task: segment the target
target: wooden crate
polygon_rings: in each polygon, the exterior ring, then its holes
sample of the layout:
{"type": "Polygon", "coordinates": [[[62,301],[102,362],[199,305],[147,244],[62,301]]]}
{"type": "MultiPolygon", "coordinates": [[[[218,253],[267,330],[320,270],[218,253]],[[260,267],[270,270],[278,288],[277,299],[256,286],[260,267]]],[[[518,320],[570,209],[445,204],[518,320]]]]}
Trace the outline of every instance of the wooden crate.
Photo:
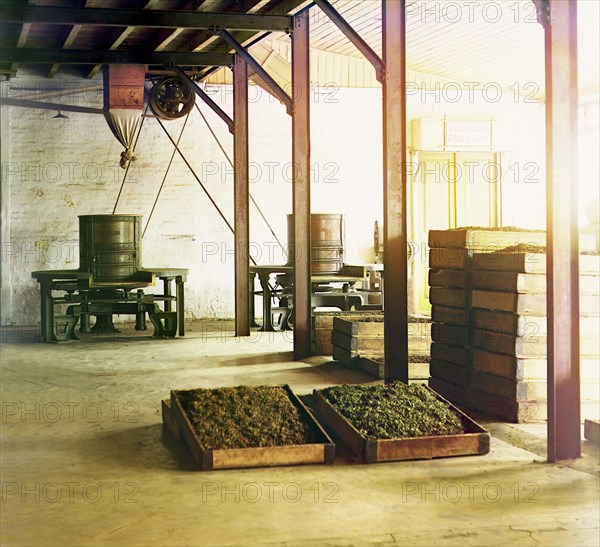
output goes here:
{"type": "Polygon", "coordinates": [[[331,341],[324,341],[322,342],[313,342],[311,346],[312,355],[333,356],[333,346],[331,341]]]}
{"type": "Polygon", "coordinates": [[[333,346],[331,339],[334,321],[337,318],[345,318],[350,321],[368,318],[372,319],[378,317],[383,321],[383,312],[371,311],[354,311],[346,312],[342,311],[334,312],[317,312],[312,313],[312,326],[311,330],[312,350],[312,355],[333,355],[333,346]]]}
{"type": "MultiPolygon", "coordinates": [[[[339,316],[341,317],[334,317],[333,324],[333,330],[337,331],[349,336],[369,337],[374,338],[384,336],[384,316],[380,315],[366,318],[358,318],[339,316]]],[[[408,320],[408,331],[409,337],[414,336],[422,336],[429,337],[430,333],[429,326],[431,322],[430,318],[423,316],[410,316],[408,320]]]]}
{"type": "Polygon", "coordinates": [[[452,308],[443,306],[433,305],[432,308],[432,322],[437,322],[441,323],[465,326],[469,325],[471,321],[470,318],[470,311],[466,308],[452,308]]]}
{"type": "MultiPolygon", "coordinates": [[[[334,345],[332,353],[334,360],[338,361],[347,367],[352,368],[356,366],[358,360],[364,357],[376,360],[380,359],[384,357],[384,352],[383,341],[380,348],[376,350],[353,350],[347,349],[334,345]]],[[[416,349],[409,347],[409,355],[418,356],[428,356],[430,345],[423,343],[423,345],[420,349],[416,349]]]]}
{"type": "MultiPolygon", "coordinates": [[[[547,421],[548,403],[544,400],[515,401],[461,386],[456,385],[442,379],[430,377],[429,382],[430,387],[437,391],[460,408],[470,412],[498,418],[515,423],[543,423],[547,421]]],[[[592,418],[598,414],[598,400],[582,400],[580,408],[582,418],[592,418]]]]}
{"type": "Polygon", "coordinates": [[[518,401],[526,401],[531,398],[528,391],[528,384],[524,382],[484,373],[465,367],[437,359],[431,359],[430,376],[438,378],[486,393],[490,393],[497,396],[504,397],[518,401]]]}
{"type": "Polygon", "coordinates": [[[429,293],[429,299],[431,304],[434,305],[456,308],[463,308],[468,306],[470,302],[469,301],[470,292],[466,290],[451,288],[431,287],[429,293]]]}
{"type": "Polygon", "coordinates": [[[525,273],[505,271],[476,270],[472,272],[472,287],[475,289],[510,292],[536,294],[546,294],[546,275],[535,273],[525,273]]]}
{"type": "Polygon", "coordinates": [[[351,318],[339,317],[334,318],[333,325],[333,330],[348,336],[375,337],[380,338],[384,336],[384,318],[382,316],[368,320],[356,320],[351,318]]]}
{"type": "MultiPolygon", "coordinates": [[[[359,358],[364,357],[376,359],[384,357],[384,327],[383,316],[369,318],[369,320],[359,320],[352,318],[334,317],[334,329],[332,333],[333,357],[347,366],[356,365],[359,358]]],[[[420,317],[410,317],[408,325],[408,350],[410,354],[419,355],[428,353],[431,340],[430,332],[430,322],[428,318],[420,317]]]]}
{"type": "Polygon", "coordinates": [[[434,287],[455,288],[465,290],[470,288],[471,284],[471,272],[468,271],[456,270],[430,269],[428,273],[428,281],[430,287],[434,287]]]}
{"type": "Polygon", "coordinates": [[[542,316],[546,316],[546,295],[530,294],[522,294],[511,292],[500,292],[474,289],[472,292],[471,304],[473,308],[479,308],[500,311],[506,311],[521,315],[542,316]]]}
{"type": "Polygon", "coordinates": [[[183,442],[184,440],[179,426],[173,415],[171,408],[171,403],[169,399],[161,400],[161,412],[164,429],[170,433],[178,442],[183,442]]]}
{"type": "Polygon", "coordinates": [[[520,244],[524,244],[540,246],[545,246],[546,242],[545,231],[520,230],[501,228],[484,230],[475,228],[468,229],[436,230],[429,230],[428,243],[430,247],[457,247],[469,249],[481,249],[490,252],[503,248],[511,247],[520,244]]]}
{"type": "Polygon", "coordinates": [[[471,353],[471,365],[473,370],[515,380],[523,380],[529,378],[526,371],[533,370],[538,374],[547,369],[546,358],[528,359],[519,358],[513,355],[495,353],[476,348],[472,348],[471,353]]]}
{"type": "MultiPolygon", "coordinates": [[[[473,346],[496,353],[504,353],[514,355],[525,358],[530,357],[542,357],[546,356],[547,348],[547,338],[544,336],[519,336],[481,329],[475,328],[474,333],[473,346]]],[[[580,343],[580,355],[590,358],[597,358],[600,351],[600,339],[596,337],[585,337],[581,336],[579,341],[580,343]]]]}
{"type": "Polygon", "coordinates": [[[333,348],[333,359],[339,362],[349,368],[356,368],[359,360],[363,358],[378,359],[384,357],[384,351],[382,347],[381,350],[370,352],[365,351],[359,352],[342,348],[334,345],[333,348]]]}
{"type": "Polygon", "coordinates": [[[469,344],[470,332],[469,327],[456,325],[433,322],[431,328],[432,333],[431,338],[433,342],[438,342],[449,345],[461,347],[469,344]]]}
{"type": "MultiPolygon", "coordinates": [[[[332,342],[333,346],[346,350],[358,352],[360,354],[383,354],[384,348],[384,341],[382,337],[349,336],[338,331],[333,331],[332,336],[332,342]]],[[[408,336],[408,349],[409,353],[414,352],[426,352],[429,348],[431,340],[429,336],[408,336]]]]}
{"type": "Polygon", "coordinates": [[[322,312],[317,312],[312,313],[312,324],[311,335],[313,344],[312,349],[313,355],[332,355],[333,351],[333,346],[331,342],[334,320],[339,317],[347,318],[349,320],[359,320],[367,318],[383,318],[383,312],[373,311],[352,311],[348,312],[344,311],[322,312]]]}
{"type": "Polygon", "coordinates": [[[446,361],[465,367],[469,367],[471,363],[471,349],[468,347],[459,347],[437,342],[431,344],[430,352],[432,358],[440,359],[446,361]]]}
{"type": "MultiPolygon", "coordinates": [[[[582,379],[580,383],[580,400],[584,402],[596,402],[598,405],[598,395],[600,392],[600,384],[599,380],[582,379]]],[[[528,398],[536,400],[545,401],[547,400],[547,383],[545,379],[540,379],[527,382],[528,398]]]]}
{"type": "Polygon", "coordinates": [[[429,266],[431,269],[442,270],[470,270],[473,260],[474,251],[460,248],[430,248],[429,253],[429,266]]]}
{"type": "Polygon", "coordinates": [[[454,456],[487,454],[490,449],[490,435],[478,424],[436,393],[436,397],[457,411],[460,415],[465,433],[456,435],[421,437],[398,439],[368,440],[342,415],[333,407],[319,391],[315,390],[313,394],[315,403],[316,416],[328,431],[338,438],[360,457],[363,463],[375,463],[379,462],[437,458],[454,456]]]}
{"type": "Polygon", "coordinates": [[[331,337],[332,329],[330,328],[320,328],[318,329],[312,328],[311,332],[312,336],[312,342],[324,342],[331,341],[331,337]]]}
{"type": "MultiPolygon", "coordinates": [[[[539,337],[545,337],[547,334],[547,316],[534,316],[518,315],[513,313],[474,308],[471,312],[473,327],[490,331],[532,338],[539,337]]],[[[588,338],[600,338],[600,318],[587,316],[589,317],[580,317],[579,325],[580,329],[580,336],[588,338]]]]}
{"type": "Polygon", "coordinates": [[[331,328],[325,328],[317,329],[313,328],[311,331],[312,353],[314,355],[327,355],[331,356],[333,351],[333,346],[331,340],[332,331],[331,328]]]}
{"type": "Polygon", "coordinates": [[[545,336],[547,331],[547,318],[544,316],[531,316],[517,315],[513,313],[476,308],[472,310],[473,327],[488,331],[508,334],[525,337],[545,336]]]}
{"type": "MultiPolygon", "coordinates": [[[[477,348],[471,348],[471,365],[474,370],[517,380],[531,381],[538,380],[546,380],[547,376],[547,361],[545,357],[524,358],[513,355],[496,353],[487,351],[477,348]]],[[[600,368],[598,358],[584,358],[580,359],[580,374],[582,380],[597,381],[600,377],[600,368]]]]}
{"type": "Polygon", "coordinates": [[[339,317],[349,320],[355,320],[360,321],[361,319],[370,318],[383,317],[383,312],[373,311],[352,311],[348,312],[340,311],[335,312],[313,312],[312,317],[312,327],[315,329],[333,329],[334,318],[339,317]]]}
{"type": "Polygon", "coordinates": [[[542,357],[546,355],[547,347],[547,342],[545,337],[537,336],[525,336],[523,337],[475,328],[473,333],[474,337],[473,346],[495,353],[502,353],[514,355],[525,358],[528,357],[542,357]]]}
{"type": "MultiPolygon", "coordinates": [[[[473,268],[476,270],[492,270],[527,273],[546,273],[546,255],[542,253],[525,252],[516,251],[512,252],[482,253],[475,253],[473,256],[473,268]]],[[[580,274],[587,275],[598,276],[600,272],[600,255],[579,255],[579,262],[580,274]]]]}
{"type": "Polygon", "coordinates": [[[332,440],[288,386],[283,385],[291,401],[299,410],[302,417],[311,427],[319,442],[311,444],[251,448],[227,449],[205,449],[184,410],[179,399],[178,391],[172,390],[169,402],[164,401],[162,407],[165,426],[173,433],[176,438],[182,439],[191,451],[194,459],[201,470],[211,470],[256,467],[285,466],[290,465],[333,463],[335,454],[335,446],[332,440]]]}
{"type": "Polygon", "coordinates": [[[343,349],[361,352],[361,351],[372,352],[383,351],[383,338],[381,337],[349,336],[338,331],[334,330],[332,334],[332,341],[333,345],[343,349]]]}
{"type": "Polygon", "coordinates": [[[547,420],[547,404],[542,401],[518,401],[483,392],[454,384],[446,380],[430,376],[429,386],[462,409],[484,415],[491,416],[516,423],[539,423],[547,420]]]}
{"type": "Polygon", "coordinates": [[[600,443],[600,420],[595,419],[593,420],[586,419],[584,422],[584,435],[585,439],[595,443],[600,443]]]}
{"type": "MultiPolygon", "coordinates": [[[[351,361],[351,369],[360,370],[378,379],[384,379],[384,362],[383,358],[374,359],[361,356],[351,361]]],[[[429,378],[429,358],[425,356],[422,356],[423,361],[417,362],[410,361],[411,356],[409,356],[409,361],[408,365],[409,369],[409,380],[421,380],[429,378]]]]}

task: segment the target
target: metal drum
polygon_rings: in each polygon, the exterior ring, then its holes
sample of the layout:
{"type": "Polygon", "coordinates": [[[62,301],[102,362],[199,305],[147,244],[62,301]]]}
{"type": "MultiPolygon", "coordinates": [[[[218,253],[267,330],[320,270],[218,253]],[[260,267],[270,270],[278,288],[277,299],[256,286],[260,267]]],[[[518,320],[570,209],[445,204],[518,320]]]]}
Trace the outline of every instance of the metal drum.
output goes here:
{"type": "Polygon", "coordinates": [[[141,267],[141,215],[80,215],[79,220],[80,271],[91,272],[96,280],[109,281],[120,281],[130,279],[141,267]]]}
{"type": "MultiPolygon", "coordinates": [[[[337,274],[342,269],[344,262],[344,219],[342,214],[311,214],[311,243],[310,247],[311,259],[311,270],[313,275],[337,274]]],[[[295,258],[294,215],[287,215],[288,251],[288,265],[294,266],[295,258]]]]}

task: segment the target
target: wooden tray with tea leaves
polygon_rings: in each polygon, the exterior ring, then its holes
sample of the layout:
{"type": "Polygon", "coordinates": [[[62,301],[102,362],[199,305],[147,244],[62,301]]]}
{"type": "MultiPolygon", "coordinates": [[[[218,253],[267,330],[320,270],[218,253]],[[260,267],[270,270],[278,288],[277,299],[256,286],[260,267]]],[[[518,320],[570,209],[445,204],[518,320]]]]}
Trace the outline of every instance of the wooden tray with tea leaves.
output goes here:
{"type": "Polygon", "coordinates": [[[340,440],[361,458],[364,463],[437,458],[453,456],[487,454],[490,448],[490,435],[477,423],[425,385],[395,383],[386,385],[342,385],[313,392],[316,416],[320,423],[336,438],[340,440]]]}
{"type": "Polygon", "coordinates": [[[333,463],[336,446],[288,385],[278,386],[240,386],[228,388],[182,390],[172,390],[170,400],[162,400],[163,423],[174,437],[188,445],[196,462],[201,470],[333,463]]]}

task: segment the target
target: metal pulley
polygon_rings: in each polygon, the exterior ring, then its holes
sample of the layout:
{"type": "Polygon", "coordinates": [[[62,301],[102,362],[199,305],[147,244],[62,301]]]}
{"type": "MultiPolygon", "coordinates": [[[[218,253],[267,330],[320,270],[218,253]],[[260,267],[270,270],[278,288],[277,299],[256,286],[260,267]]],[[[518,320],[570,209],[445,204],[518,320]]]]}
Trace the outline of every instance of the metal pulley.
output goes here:
{"type": "Polygon", "coordinates": [[[150,106],[155,115],[162,119],[178,119],[188,114],[193,107],[195,100],[195,95],[191,87],[180,78],[172,76],[168,76],[159,80],[152,88],[150,92],[150,106]]]}

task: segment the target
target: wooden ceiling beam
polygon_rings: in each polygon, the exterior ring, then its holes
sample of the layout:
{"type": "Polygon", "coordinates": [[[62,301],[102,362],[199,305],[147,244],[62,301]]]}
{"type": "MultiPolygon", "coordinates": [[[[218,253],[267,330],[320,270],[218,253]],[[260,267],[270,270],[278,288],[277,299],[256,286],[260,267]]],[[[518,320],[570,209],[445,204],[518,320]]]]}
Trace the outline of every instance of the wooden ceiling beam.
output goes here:
{"type": "Polygon", "coordinates": [[[35,48],[4,48],[3,57],[10,63],[35,64],[125,64],[164,65],[173,64],[181,66],[230,66],[233,61],[232,55],[219,53],[191,52],[155,52],[147,50],[86,50],[35,48]]]}
{"type": "MultiPolygon", "coordinates": [[[[284,0],[270,8],[271,4],[262,0],[259,0],[251,11],[260,16],[277,16],[286,15],[290,12],[311,3],[310,0],[284,0]]],[[[206,35],[197,34],[191,42],[190,50],[195,52],[203,50],[210,44],[220,40],[217,36],[206,37],[206,35]]],[[[238,42],[244,45],[253,38],[256,38],[256,32],[238,32],[232,33],[238,42]]],[[[227,44],[223,43],[220,47],[216,46],[215,51],[229,52],[233,50],[227,44]]],[[[235,29],[226,29],[230,31],[235,29]]]]}
{"type": "MultiPolygon", "coordinates": [[[[31,23],[24,23],[22,26],[16,45],[16,47],[20,48],[24,46],[27,40],[27,38],[31,29],[31,23]]],[[[11,76],[16,76],[18,68],[18,66],[15,62],[11,66],[10,72],[11,76]]]]}
{"type": "Polygon", "coordinates": [[[127,26],[153,28],[221,29],[252,31],[291,31],[292,21],[290,16],[238,13],[219,13],[192,11],[138,10],[128,9],[87,8],[17,5],[9,4],[3,7],[2,22],[13,23],[32,23],[66,25],[114,26],[119,27],[127,26]]]}
{"type": "MultiPolygon", "coordinates": [[[[119,33],[117,37],[113,41],[111,45],[109,46],[109,50],[116,50],[137,27],[129,26],[119,33]]],[[[91,79],[101,70],[102,66],[101,64],[96,65],[87,73],[86,78],[91,79]]],[[[155,9],[158,5],[160,0],[149,0],[142,9],[155,9]]]]}
{"type": "MultiPolygon", "coordinates": [[[[70,49],[72,46],[78,34],[82,27],[82,25],[73,25],[63,44],[63,49],[70,49]]],[[[47,75],[48,78],[52,78],[58,70],[61,64],[54,63],[51,67],[47,75]]],[[[84,0],[81,7],[85,7],[90,4],[91,0],[84,0]]]]}
{"type": "MultiPolygon", "coordinates": [[[[154,47],[155,51],[163,51],[186,29],[180,28],[173,28],[169,29],[160,29],[157,40],[154,47]]],[[[186,4],[182,9],[192,11],[204,11],[206,8],[205,0],[190,0],[186,4]]]]}

